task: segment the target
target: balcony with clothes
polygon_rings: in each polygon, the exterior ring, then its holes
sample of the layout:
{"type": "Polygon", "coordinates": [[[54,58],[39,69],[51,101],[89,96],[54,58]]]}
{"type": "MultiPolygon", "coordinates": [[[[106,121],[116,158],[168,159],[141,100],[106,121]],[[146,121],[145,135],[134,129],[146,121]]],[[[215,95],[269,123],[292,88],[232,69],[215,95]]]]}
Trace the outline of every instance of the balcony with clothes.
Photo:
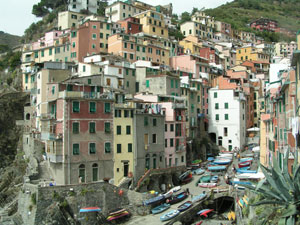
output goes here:
{"type": "Polygon", "coordinates": [[[179,137],[181,138],[176,138],[175,141],[175,152],[177,153],[181,153],[186,151],[186,141],[185,137],[179,137]]]}
{"type": "Polygon", "coordinates": [[[150,114],[159,115],[163,115],[163,111],[162,106],[161,104],[153,103],[136,103],[136,112],[142,114],[150,114]]]}

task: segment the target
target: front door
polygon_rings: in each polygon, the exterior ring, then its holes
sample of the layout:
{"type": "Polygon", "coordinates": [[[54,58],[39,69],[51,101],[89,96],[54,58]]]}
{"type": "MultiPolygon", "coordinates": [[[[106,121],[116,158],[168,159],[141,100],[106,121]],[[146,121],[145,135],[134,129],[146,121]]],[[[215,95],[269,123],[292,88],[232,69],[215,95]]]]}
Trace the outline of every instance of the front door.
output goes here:
{"type": "Polygon", "coordinates": [[[128,176],[129,168],[129,164],[128,163],[124,163],[124,177],[127,177],[128,176]]]}

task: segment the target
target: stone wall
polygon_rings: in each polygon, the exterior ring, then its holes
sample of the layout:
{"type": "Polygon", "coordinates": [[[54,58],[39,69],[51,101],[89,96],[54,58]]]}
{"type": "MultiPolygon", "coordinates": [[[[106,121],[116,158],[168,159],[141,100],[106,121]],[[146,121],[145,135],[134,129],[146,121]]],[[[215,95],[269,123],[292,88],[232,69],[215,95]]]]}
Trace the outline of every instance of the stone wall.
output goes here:
{"type": "Polygon", "coordinates": [[[49,223],[49,219],[58,221],[62,221],[62,214],[69,221],[71,220],[78,221],[82,224],[94,224],[96,221],[96,213],[79,213],[80,208],[89,207],[100,207],[102,210],[102,214],[106,217],[109,211],[119,208],[125,208],[129,210],[132,215],[147,215],[151,210],[147,207],[143,206],[142,202],[147,199],[148,196],[143,194],[124,189],[121,189],[105,182],[99,182],[95,183],[76,185],[40,187],[39,186],[37,194],[37,208],[35,216],[35,224],[37,225],[49,223]],[[60,209],[63,212],[53,214],[53,219],[46,216],[60,209]]]}

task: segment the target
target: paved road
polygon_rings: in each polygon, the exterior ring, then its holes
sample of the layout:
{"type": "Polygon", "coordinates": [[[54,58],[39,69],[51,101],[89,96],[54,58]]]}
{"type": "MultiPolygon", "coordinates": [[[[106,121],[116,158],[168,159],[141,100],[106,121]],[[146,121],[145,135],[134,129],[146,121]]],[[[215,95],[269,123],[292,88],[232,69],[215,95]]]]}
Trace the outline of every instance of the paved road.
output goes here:
{"type": "MultiPolygon", "coordinates": [[[[173,209],[177,209],[178,206],[184,202],[185,201],[176,204],[172,205],[171,205],[170,209],[169,209],[163,213],[158,214],[154,215],[151,214],[146,216],[140,217],[142,216],[135,216],[131,218],[128,222],[124,223],[126,225],[152,225],[163,224],[160,220],[160,216],[161,216],[165,213],[173,209]]],[[[203,175],[193,175],[193,181],[185,185],[183,185],[181,190],[185,190],[188,187],[191,195],[184,201],[191,200],[192,196],[195,196],[200,194],[204,191],[208,191],[208,189],[204,188],[196,187],[196,181],[203,175]]],[[[204,225],[219,225],[221,224],[226,225],[233,224],[229,221],[225,220],[217,220],[209,219],[211,220],[206,220],[201,224],[204,225]]],[[[232,170],[232,165],[235,165],[236,168],[238,168],[238,160],[234,159],[232,164],[228,167],[227,173],[230,175],[233,175],[232,170]]],[[[221,173],[218,173],[220,178],[219,182],[219,186],[226,186],[226,184],[224,180],[224,176],[225,172],[221,173]]],[[[251,169],[257,169],[257,164],[258,163],[254,162],[251,167],[251,169]]],[[[242,158],[246,154],[252,153],[250,151],[246,151],[241,153],[242,158]]],[[[200,218],[198,222],[202,220],[200,218]]]]}

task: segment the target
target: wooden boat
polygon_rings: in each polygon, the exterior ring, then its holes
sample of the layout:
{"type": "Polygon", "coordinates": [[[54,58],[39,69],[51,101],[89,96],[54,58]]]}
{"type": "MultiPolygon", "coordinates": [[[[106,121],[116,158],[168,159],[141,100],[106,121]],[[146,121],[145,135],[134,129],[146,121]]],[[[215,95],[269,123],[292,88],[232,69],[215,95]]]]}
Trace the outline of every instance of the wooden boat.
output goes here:
{"type": "Polygon", "coordinates": [[[192,178],[192,173],[191,176],[186,177],[185,179],[181,181],[181,184],[186,184],[192,181],[193,177],[192,178]]]}
{"type": "Polygon", "coordinates": [[[186,201],[186,202],[180,205],[180,207],[179,205],[177,209],[181,212],[186,210],[191,207],[193,203],[191,202],[193,201],[186,201]]]}
{"type": "Polygon", "coordinates": [[[242,170],[249,170],[250,168],[250,166],[245,167],[239,168],[242,170]]]}
{"type": "Polygon", "coordinates": [[[169,204],[175,204],[181,201],[182,201],[188,197],[187,193],[186,192],[182,192],[178,194],[174,196],[175,195],[171,196],[172,197],[166,200],[168,201],[165,201],[169,204]]]}
{"type": "Polygon", "coordinates": [[[123,208],[120,208],[116,209],[112,211],[110,211],[109,216],[121,213],[122,212],[126,211],[127,210],[123,208]]]}
{"type": "Polygon", "coordinates": [[[198,164],[202,162],[202,161],[203,160],[200,159],[192,161],[191,165],[192,164],[198,164]]]}
{"type": "Polygon", "coordinates": [[[242,162],[238,164],[239,169],[240,168],[243,167],[247,167],[251,165],[251,161],[244,161],[246,162],[242,162]]]}
{"type": "Polygon", "coordinates": [[[209,175],[205,175],[201,177],[200,177],[198,181],[197,180],[196,185],[197,187],[199,183],[206,183],[210,182],[211,178],[211,176],[209,175]]]}
{"type": "Polygon", "coordinates": [[[208,169],[210,171],[219,171],[226,170],[226,166],[209,166],[208,169]]]}
{"type": "Polygon", "coordinates": [[[238,174],[237,173],[236,178],[241,179],[253,180],[257,180],[261,179],[265,177],[263,173],[261,172],[257,172],[259,173],[244,173],[238,174]]]}
{"type": "Polygon", "coordinates": [[[252,185],[252,183],[247,181],[231,181],[231,182],[234,186],[235,184],[240,185],[252,185]]]}
{"type": "Polygon", "coordinates": [[[229,191],[229,188],[226,186],[217,186],[210,189],[213,190],[214,193],[218,193],[225,192],[229,191]]]}
{"type": "Polygon", "coordinates": [[[200,194],[196,196],[191,199],[192,203],[200,201],[206,198],[207,196],[207,194],[205,193],[201,193],[203,194],[200,194]]]}
{"type": "Polygon", "coordinates": [[[207,161],[214,161],[215,158],[213,157],[209,157],[208,156],[207,161]]]}
{"type": "Polygon", "coordinates": [[[98,207],[85,207],[87,208],[82,208],[80,209],[80,213],[85,212],[99,212],[102,210],[98,207]]]}
{"type": "Polygon", "coordinates": [[[241,162],[249,161],[253,161],[253,158],[241,158],[240,161],[241,162]]]}
{"type": "Polygon", "coordinates": [[[171,219],[177,216],[180,212],[177,210],[173,210],[161,216],[160,219],[162,221],[166,221],[171,219]]]}
{"type": "Polygon", "coordinates": [[[212,184],[213,183],[217,183],[219,178],[218,175],[214,175],[211,179],[212,184]]]}
{"type": "Polygon", "coordinates": [[[200,175],[204,173],[206,171],[201,168],[199,168],[195,170],[194,169],[193,174],[200,175]]]}
{"type": "Polygon", "coordinates": [[[158,214],[170,208],[170,204],[165,203],[163,204],[162,204],[156,207],[151,210],[152,214],[158,214]]]}
{"type": "Polygon", "coordinates": [[[239,173],[252,173],[253,174],[258,172],[255,170],[249,170],[241,169],[237,169],[235,170],[239,173]]]}
{"type": "Polygon", "coordinates": [[[179,176],[179,180],[181,180],[181,181],[187,178],[191,173],[190,171],[187,171],[185,172],[179,176]]]}
{"type": "Polygon", "coordinates": [[[198,212],[197,211],[197,215],[208,217],[208,214],[212,212],[213,211],[215,210],[212,209],[204,209],[202,210],[198,212]]]}
{"type": "Polygon", "coordinates": [[[164,195],[160,195],[158,196],[144,201],[143,204],[146,205],[158,204],[158,203],[163,201],[165,200],[165,196],[164,195]]]}
{"type": "Polygon", "coordinates": [[[226,165],[230,163],[232,161],[228,159],[218,159],[213,162],[213,163],[217,165],[226,165]]]}
{"type": "Polygon", "coordinates": [[[168,193],[163,194],[165,198],[165,199],[170,198],[173,194],[181,189],[181,187],[179,186],[175,186],[177,187],[174,187],[167,192],[168,193]]]}
{"type": "Polygon", "coordinates": [[[217,183],[200,183],[199,182],[198,187],[206,188],[210,188],[218,186],[217,185],[217,183]]]}
{"type": "Polygon", "coordinates": [[[110,213],[108,217],[107,216],[107,221],[111,221],[124,217],[129,215],[129,212],[127,210],[121,209],[121,210],[114,212],[110,213]]]}

